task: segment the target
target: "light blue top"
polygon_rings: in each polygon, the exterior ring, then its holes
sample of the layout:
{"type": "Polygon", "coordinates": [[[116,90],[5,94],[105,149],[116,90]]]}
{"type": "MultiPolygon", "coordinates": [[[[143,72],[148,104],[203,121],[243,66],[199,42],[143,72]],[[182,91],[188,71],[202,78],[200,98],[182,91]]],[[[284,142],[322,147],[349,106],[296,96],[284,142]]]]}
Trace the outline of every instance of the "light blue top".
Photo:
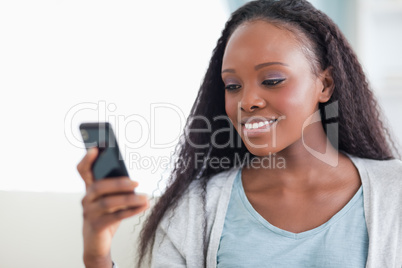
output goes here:
{"type": "MultiPolygon", "coordinates": [[[[167,211],[157,228],[152,251],[145,257],[151,259],[151,268],[216,268],[217,262],[217,255],[234,181],[238,171],[236,167],[214,175],[208,179],[207,188],[203,185],[202,180],[194,180],[175,207],[167,211]],[[204,261],[204,250],[206,250],[206,265],[204,261]]],[[[361,158],[352,155],[348,155],[358,170],[363,187],[364,211],[369,239],[369,248],[367,258],[366,268],[402,268],[402,161],[397,159],[391,160],[377,160],[361,158]]],[[[351,235],[356,235],[354,230],[350,230],[351,235]]],[[[348,245],[349,241],[343,244],[348,245]]],[[[342,256],[343,259],[349,256],[342,256]]],[[[262,268],[260,266],[251,267],[262,268]]]]}
{"type": "Polygon", "coordinates": [[[300,233],[294,233],[275,227],[266,220],[252,207],[245,194],[241,179],[241,170],[239,170],[234,182],[217,254],[217,268],[253,267],[291,268],[304,267],[331,268],[362,268],[366,266],[369,242],[363,206],[363,192],[361,187],[347,204],[327,222],[316,228],[300,233]]]}

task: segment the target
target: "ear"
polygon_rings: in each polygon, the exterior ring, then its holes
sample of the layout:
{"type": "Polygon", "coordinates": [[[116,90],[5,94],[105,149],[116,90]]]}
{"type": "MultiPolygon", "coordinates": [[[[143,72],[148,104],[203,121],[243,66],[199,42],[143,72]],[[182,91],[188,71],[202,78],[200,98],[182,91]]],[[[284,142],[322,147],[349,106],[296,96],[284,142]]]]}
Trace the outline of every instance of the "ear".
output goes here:
{"type": "Polygon", "coordinates": [[[328,101],[331,97],[334,91],[334,86],[335,88],[334,81],[332,75],[332,67],[329,67],[321,73],[320,77],[322,84],[322,89],[320,93],[319,94],[319,101],[320,103],[324,103],[328,101]]]}

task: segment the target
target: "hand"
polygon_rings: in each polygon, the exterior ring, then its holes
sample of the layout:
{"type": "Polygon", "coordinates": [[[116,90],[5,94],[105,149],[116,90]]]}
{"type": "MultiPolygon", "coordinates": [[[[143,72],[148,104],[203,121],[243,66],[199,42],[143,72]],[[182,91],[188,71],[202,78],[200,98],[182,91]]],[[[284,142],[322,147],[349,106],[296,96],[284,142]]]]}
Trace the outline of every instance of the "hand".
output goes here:
{"type": "Polygon", "coordinates": [[[91,148],[85,156],[77,166],[78,171],[85,183],[86,187],[86,194],[82,201],[83,211],[84,262],[87,268],[92,267],[106,267],[110,268],[112,263],[110,253],[112,239],[116,231],[122,220],[140,213],[149,207],[148,198],[144,195],[135,194],[134,189],[138,186],[137,182],[132,181],[127,177],[109,178],[95,182],[91,167],[98,154],[98,148],[91,148]]]}

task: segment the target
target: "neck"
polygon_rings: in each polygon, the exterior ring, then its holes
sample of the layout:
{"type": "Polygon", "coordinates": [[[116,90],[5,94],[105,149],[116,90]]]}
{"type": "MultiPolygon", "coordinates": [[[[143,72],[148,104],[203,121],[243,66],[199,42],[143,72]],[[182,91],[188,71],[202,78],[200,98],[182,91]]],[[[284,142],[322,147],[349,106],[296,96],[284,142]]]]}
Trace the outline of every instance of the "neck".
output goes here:
{"type": "MultiPolygon", "coordinates": [[[[305,189],[317,186],[319,184],[326,183],[331,176],[335,171],[338,164],[338,160],[343,157],[330,143],[324,131],[321,126],[316,125],[310,129],[308,134],[314,133],[314,135],[305,135],[304,143],[301,139],[285,149],[270,156],[271,162],[275,162],[275,165],[270,165],[267,169],[267,166],[262,164],[247,168],[247,172],[253,176],[248,176],[260,187],[276,187],[294,189],[305,189]]],[[[261,160],[263,157],[259,157],[261,160]]],[[[260,163],[264,163],[262,160],[260,163]]]]}

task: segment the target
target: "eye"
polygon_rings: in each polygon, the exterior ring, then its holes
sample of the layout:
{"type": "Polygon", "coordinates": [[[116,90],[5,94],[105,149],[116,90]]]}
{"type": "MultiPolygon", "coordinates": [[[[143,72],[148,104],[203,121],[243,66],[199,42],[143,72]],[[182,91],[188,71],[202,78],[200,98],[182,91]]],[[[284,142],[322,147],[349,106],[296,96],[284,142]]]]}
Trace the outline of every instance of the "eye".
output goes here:
{"type": "Polygon", "coordinates": [[[272,79],[264,80],[262,83],[263,85],[268,86],[274,86],[279,84],[285,80],[284,78],[281,78],[277,79],[272,79]]]}
{"type": "Polygon", "coordinates": [[[228,84],[230,85],[225,85],[225,90],[232,91],[236,90],[241,88],[241,86],[237,84],[228,84]]]}

